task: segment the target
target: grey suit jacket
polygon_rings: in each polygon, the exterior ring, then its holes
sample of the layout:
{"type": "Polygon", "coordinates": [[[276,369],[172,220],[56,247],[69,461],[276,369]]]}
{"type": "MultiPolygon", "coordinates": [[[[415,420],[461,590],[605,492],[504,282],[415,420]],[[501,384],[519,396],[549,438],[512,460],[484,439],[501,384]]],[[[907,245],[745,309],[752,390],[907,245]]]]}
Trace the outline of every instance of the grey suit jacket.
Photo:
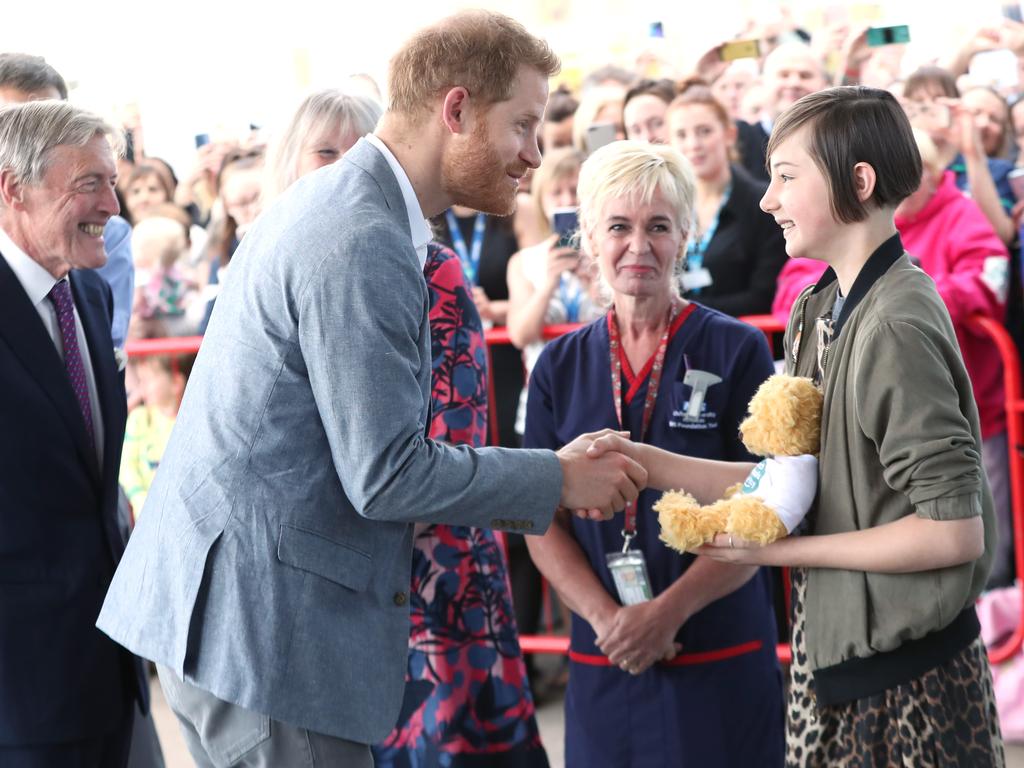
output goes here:
{"type": "Polygon", "coordinates": [[[412,524],[421,521],[544,532],[558,503],[562,478],[557,458],[549,451],[456,448],[426,440],[431,369],[426,285],[414,250],[399,184],[379,150],[362,140],[340,162],[305,177],[259,219],[236,254],[191,377],[168,448],[97,622],[104,632],[139,655],[166,665],[217,697],[315,731],[365,743],[381,740],[396,723],[402,697],[407,654],[412,524]]]}

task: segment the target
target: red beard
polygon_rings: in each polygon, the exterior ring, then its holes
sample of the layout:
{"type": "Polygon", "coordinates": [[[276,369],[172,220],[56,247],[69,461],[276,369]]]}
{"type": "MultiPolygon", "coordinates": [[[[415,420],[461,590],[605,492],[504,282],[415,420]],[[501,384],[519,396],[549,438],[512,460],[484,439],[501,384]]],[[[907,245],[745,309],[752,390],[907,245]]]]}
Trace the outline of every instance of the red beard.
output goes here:
{"type": "Polygon", "coordinates": [[[519,163],[513,166],[505,166],[489,137],[485,124],[481,120],[467,138],[463,147],[446,151],[442,161],[442,187],[456,204],[494,215],[507,216],[515,211],[518,186],[513,184],[509,174],[520,177],[528,170],[527,165],[519,163]]]}

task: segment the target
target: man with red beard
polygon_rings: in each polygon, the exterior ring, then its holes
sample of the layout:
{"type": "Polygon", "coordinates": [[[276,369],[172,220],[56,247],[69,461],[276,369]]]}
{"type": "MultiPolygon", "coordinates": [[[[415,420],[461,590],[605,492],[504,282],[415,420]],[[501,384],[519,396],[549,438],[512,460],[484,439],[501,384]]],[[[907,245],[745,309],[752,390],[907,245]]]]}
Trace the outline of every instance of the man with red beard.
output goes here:
{"type": "Polygon", "coordinates": [[[386,737],[400,713],[407,655],[412,522],[444,523],[542,534],[559,506],[580,510],[580,516],[607,520],[647,483],[644,469],[620,454],[594,460],[585,453],[595,435],[578,437],[559,451],[456,448],[426,440],[431,370],[428,294],[422,270],[430,233],[423,220],[456,203],[501,216],[513,212],[520,177],[541,161],[536,140],[547,97],[547,79],[560,65],[548,46],[506,16],[476,10],[454,16],[416,34],[390,62],[390,105],[376,133],[358,142],[339,162],[304,176],[257,219],[234,258],[232,279],[220,295],[156,478],[97,622],[103,632],[157,665],[164,690],[198,765],[264,766],[323,765],[372,766],[369,744],[386,737]]]}

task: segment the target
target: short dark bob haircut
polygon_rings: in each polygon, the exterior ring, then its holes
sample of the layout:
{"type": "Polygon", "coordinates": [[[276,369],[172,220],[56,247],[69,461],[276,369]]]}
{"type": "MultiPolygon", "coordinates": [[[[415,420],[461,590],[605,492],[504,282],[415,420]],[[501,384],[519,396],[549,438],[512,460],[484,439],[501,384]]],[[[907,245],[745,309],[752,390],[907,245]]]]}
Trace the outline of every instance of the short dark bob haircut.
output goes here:
{"type": "Polygon", "coordinates": [[[831,212],[836,220],[848,224],[860,222],[868,217],[871,205],[878,208],[894,208],[920,186],[922,172],[922,161],[908,120],[900,104],[888,91],[860,86],[846,86],[827,89],[805,96],[781,114],[772,131],[766,151],[767,161],[781,144],[805,126],[808,130],[807,150],[829,184],[831,212]],[[867,163],[875,170],[876,182],[872,196],[866,203],[858,199],[853,167],[859,163],[867,163]]]}

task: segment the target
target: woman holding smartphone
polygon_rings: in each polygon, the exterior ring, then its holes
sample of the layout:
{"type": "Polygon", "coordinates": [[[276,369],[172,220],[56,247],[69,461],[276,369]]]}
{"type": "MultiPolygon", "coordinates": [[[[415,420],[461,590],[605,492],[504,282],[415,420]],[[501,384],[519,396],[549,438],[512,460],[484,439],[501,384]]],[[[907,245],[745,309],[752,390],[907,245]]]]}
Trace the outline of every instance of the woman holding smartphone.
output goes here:
{"type": "MultiPolygon", "coordinates": [[[[589,322],[604,313],[596,299],[594,281],[589,264],[566,235],[574,235],[577,227],[560,223],[563,233],[554,230],[556,212],[567,212],[573,218],[577,202],[577,186],[583,154],[573,148],[562,148],[548,153],[534,175],[531,198],[538,226],[547,234],[546,239],[534,246],[522,250],[510,259],[507,274],[509,301],[507,325],[512,344],[523,351],[523,359],[528,377],[543,347],[542,332],[546,324],[589,322]]],[[[522,435],[526,394],[524,389],[516,430],[522,435]]]]}

